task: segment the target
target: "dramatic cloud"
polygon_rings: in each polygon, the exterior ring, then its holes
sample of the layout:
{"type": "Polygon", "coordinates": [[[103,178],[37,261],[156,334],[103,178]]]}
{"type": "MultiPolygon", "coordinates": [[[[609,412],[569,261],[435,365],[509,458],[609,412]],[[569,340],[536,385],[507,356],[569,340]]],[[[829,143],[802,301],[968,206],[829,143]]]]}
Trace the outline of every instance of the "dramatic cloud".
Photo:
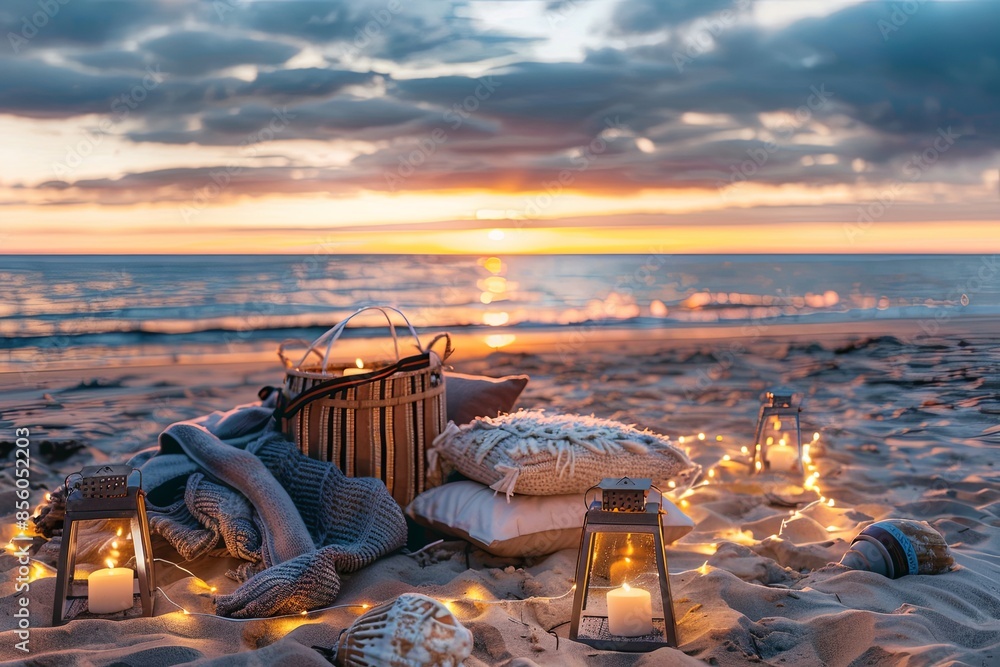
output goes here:
{"type": "Polygon", "coordinates": [[[166,72],[187,75],[202,74],[244,64],[277,66],[287,61],[299,52],[300,48],[280,42],[220,35],[205,31],[184,31],[171,33],[144,43],[140,47],[150,53],[166,72]]]}
{"type": "MultiPolygon", "coordinates": [[[[757,23],[745,2],[650,0],[549,3],[565,22],[591,17],[574,56],[544,50],[565,46],[541,35],[542,14],[533,25],[491,21],[471,3],[455,2],[442,12],[439,2],[164,2],[116,4],[71,0],[33,37],[0,58],[0,113],[43,120],[95,114],[117,121],[114,100],[129,100],[128,122],[117,123],[112,133],[124,146],[189,146],[198,166],[158,164],[105,175],[35,179],[55,204],[65,199],[117,203],[187,199],[221,170],[229,169],[224,197],[315,192],[462,190],[535,191],[560,178],[576,191],[628,193],[689,188],[718,188],[750,177],[757,184],[860,187],[891,182],[917,165],[921,179],[932,164],[934,183],[979,184],[1000,149],[1000,42],[993,33],[1000,22],[1000,3],[930,2],[911,5],[866,2],[776,28],[757,23]],[[295,146],[318,141],[331,148],[314,155],[295,146]],[[219,157],[219,150],[231,150],[233,161],[219,157]]],[[[0,8],[3,24],[14,30],[35,4],[17,1],[0,8]]]]}

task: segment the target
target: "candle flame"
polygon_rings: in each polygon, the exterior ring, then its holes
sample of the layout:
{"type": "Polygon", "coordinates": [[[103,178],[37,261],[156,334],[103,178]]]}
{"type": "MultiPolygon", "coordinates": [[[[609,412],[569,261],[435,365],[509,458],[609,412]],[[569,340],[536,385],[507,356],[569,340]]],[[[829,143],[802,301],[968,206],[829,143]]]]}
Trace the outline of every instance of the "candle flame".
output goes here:
{"type": "Polygon", "coordinates": [[[121,537],[123,533],[123,529],[120,527],[117,529],[117,533],[116,533],[118,537],[121,537]]]}
{"type": "Polygon", "coordinates": [[[364,364],[362,359],[357,357],[355,361],[357,368],[362,369],[364,368],[364,364]]]}
{"type": "Polygon", "coordinates": [[[111,544],[112,549],[118,549],[118,544],[117,540],[113,540],[111,544]]]}
{"type": "Polygon", "coordinates": [[[820,436],[819,432],[814,432],[812,437],[813,441],[815,441],[819,440],[820,436]]]}
{"type": "Polygon", "coordinates": [[[631,588],[627,583],[623,583],[623,584],[622,588],[627,592],[628,592],[632,589],[631,588]]]}
{"type": "Polygon", "coordinates": [[[115,562],[110,558],[109,558],[105,560],[107,567],[112,569],[115,568],[115,562]]]}

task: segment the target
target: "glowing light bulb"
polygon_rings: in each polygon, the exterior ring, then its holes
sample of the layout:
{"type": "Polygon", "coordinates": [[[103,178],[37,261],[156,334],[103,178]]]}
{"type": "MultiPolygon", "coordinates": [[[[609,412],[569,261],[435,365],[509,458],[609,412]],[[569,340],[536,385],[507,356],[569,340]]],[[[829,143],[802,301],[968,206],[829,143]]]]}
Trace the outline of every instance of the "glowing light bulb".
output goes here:
{"type": "Polygon", "coordinates": [[[835,506],[835,502],[833,498],[830,498],[827,503],[829,507],[833,507],[835,506]]]}
{"type": "Polygon", "coordinates": [[[723,460],[726,461],[731,461],[731,456],[727,454],[723,456],[723,460]]]}
{"type": "Polygon", "coordinates": [[[714,469],[710,469],[708,472],[708,476],[711,478],[715,476],[715,471],[714,469]]]}
{"type": "Polygon", "coordinates": [[[813,435],[812,439],[813,441],[817,441],[820,437],[820,433],[818,432],[814,432],[813,435]]]}
{"type": "Polygon", "coordinates": [[[685,437],[683,436],[679,436],[678,441],[679,443],[683,444],[685,441],[685,437]]]}
{"type": "Polygon", "coordinates": [[[697,434],[697,436],[699,440],[705,440],[705,433],[701,432],[697,434]]]}
{"type": "Polygon", "coordinates": [[[672,480],[671,480],[669,481],[668,482],[668,487],[672,489],[676,488],[676,482],[672,480]]]}
{"type": "Polygon", "coordinates": [[[742,446],[741,448],[741,452],[743,455],[747,455],[749,452],[748,448],[746,446],[742,446]]]}

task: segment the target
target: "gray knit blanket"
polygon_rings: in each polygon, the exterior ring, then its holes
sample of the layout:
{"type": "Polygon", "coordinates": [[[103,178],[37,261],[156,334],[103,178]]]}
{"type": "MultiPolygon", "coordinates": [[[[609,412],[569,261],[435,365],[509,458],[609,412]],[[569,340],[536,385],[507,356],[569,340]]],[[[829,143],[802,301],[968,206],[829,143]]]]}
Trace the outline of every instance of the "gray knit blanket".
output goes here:
{"type": "Polygon", "coordinates": [[[151,531],[169,541],[186,560],[207,554],[232,556],[247,561],[229,575],[242,583],[234,593],[215,597],[217,614],[236,618],[265,617],[328,606],[339,593],[342,573],[354,572],[404,545],[407,528],[401,511],[380,479],[346,477],[335,465],[307,458],[277,430],[272,414],[274,405],[257,403],[170,426],[160,435],[159,446],[136,454],[129,464],[141,468],[151,531]]]}

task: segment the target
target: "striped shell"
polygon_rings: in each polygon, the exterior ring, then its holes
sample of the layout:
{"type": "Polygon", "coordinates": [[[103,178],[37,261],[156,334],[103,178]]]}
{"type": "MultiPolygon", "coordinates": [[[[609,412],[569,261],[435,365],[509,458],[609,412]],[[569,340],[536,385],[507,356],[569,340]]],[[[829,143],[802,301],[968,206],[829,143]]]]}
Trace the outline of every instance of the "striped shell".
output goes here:
{"type": "Polygon", "coordinates": [[[473,636],[442,603],[423,595],[408,593],[399,596],[395,601],[374,608],[357,619],[341,636],[335,663],[341,667],[457,667],[470,655],[473,647],[473,636]]]}

